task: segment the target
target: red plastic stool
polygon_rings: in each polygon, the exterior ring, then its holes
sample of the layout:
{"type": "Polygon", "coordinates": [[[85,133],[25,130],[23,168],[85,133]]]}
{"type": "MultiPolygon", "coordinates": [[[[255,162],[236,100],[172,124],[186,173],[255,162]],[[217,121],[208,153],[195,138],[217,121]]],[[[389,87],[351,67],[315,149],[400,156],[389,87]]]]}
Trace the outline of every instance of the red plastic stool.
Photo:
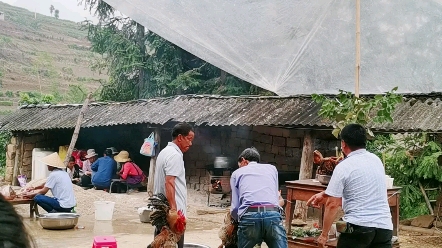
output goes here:
{"type": "Polygon", "coordinates": [[[112,236],[98,236],[94,237],[94,242],[92,248],[117,248],[117,243],[116,239],[112,236]]]}

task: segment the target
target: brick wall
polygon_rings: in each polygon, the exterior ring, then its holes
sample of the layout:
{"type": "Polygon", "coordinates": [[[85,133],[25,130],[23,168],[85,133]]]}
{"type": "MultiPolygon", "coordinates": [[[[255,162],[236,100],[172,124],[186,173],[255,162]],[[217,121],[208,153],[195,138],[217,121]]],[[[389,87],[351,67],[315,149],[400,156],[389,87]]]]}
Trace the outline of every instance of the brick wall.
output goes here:
{"type": "Polygon", "coordinates": [[[302,148],[304,133],[303,131],[290,129],[277,128],[271,127],[258,126],[253,128],[252,134],[253,136],[253,145],[257,148],[261,155],[262,162],[270,163],[276,166],[279,171],[299,171],[302,152],[302,148]]]}
{"type": "MultiPolygon", "coordinates": [[[[303,140],[305,134],[303,130],[258,126],[252,127],[243,126],[239,127],[198,127],[195,131],[195,139],[191,148],[188,152],[184,154],[188,188],[193,190],[204,191],[209,188],[208,173],[205,168],[208,165],[213,164],[216,156],[225,156],[230,158],[231,163],[235,164],[240,153],[246,148],[252,146],[256,147],[260,152],[262,162],[274,164],[280,172],[299,172],[301,160],[303,140]]],[[[331,135],[331,131],[316,131],[315,148],[325,155],[330,156],[335,154],[335,146],[340,143],[331,135]]]]}
{"type": "MultiPolygon", "coordinates": [[[[224,156],[230,158],[230,163],[234,164],[237,163],[237,156],[246,148],[252,146],[253,140],[251,127],[198,127],[195,131],[195,137],[192,148],[188,152],[184,154],[184,159],[186,168],[187,182],[187,188],[201,191],[205,191],[209,188],[208,175],[206,166],[213,164],[216,157],[219,156],[224,156]]],[[[225,176],[229,175],[227,171],[225,176]]]]}

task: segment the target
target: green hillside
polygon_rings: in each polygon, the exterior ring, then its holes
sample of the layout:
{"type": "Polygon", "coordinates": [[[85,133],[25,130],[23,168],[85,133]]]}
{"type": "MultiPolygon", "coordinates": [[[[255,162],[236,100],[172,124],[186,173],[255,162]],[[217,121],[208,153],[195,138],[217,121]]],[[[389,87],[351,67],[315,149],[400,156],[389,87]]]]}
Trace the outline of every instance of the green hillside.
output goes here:
{"type": "Polygon", "coordinates": [[[91,91],[95,91],[100,86],[98,79],[107,79],[107,76],[92,72],[90,68],[94,57],[99,55],[91,53],[88,48],[89,44],[86,39],[87,31],[81,30],[79,24],[69,21],[56,19],[51,17],[33,13],[25,9],[16,7],[0,2],[0,11],[4,13],[6,20],[0,22],[0,78],[1,82],[0,95],[0,113],[17,107],[19,92],[36,92],[57,94],[62,95],[67,93],[70,85],[78,85],[91,91]]]}

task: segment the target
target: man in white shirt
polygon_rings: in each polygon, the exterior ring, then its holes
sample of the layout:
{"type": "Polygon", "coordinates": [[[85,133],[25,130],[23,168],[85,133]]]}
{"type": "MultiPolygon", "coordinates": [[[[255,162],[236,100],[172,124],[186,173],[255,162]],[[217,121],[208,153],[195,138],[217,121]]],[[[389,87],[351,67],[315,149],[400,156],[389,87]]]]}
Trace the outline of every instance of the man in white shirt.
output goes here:
{"type": "Polygon", "coordinates": [[[58,153],[54,153],[41,159],[42,163],[46,164],[50,173],[44,186],[38,191],[33,193],[29,193],[25,195],[28,198],[33,198],[36,203],[46,211],[49,213],[62,212],[71,212],[73,208],[76,204],[76,200],[74,195],[73,186],[70,179],[69,174],[65,171],[66,167],[59,157],[58,153]],[[53,197],[49,197],[44,195],[50,190],[51,190],[53,197]]]}
{"type": "MultiPolygon", "coordinates": [[[[183,153],[188,151],[192,144],[195,135],[192,126],[186,123],[179,123],[172,129],[172,142],[169,142],[167,146],[159,153],[156,162],[156,168],[154,178],[154,194],[158,194],[161,193],[165,195],[170,205],[171,210],[181,210],[186,217],[187,199],[187,193],[184,162],[183,157],[183,153]]],[[[178,248],[182,248],[184,244],[184,234],[178,244],[178,248]]],[[[155,236],[162,230],[155,229],[155,236]]]]}
{"type": "Polygon", "coordinates": [[[342,204],[344,214],[342,226],[347,230],[342,230],[338,241],[337,248],[357,248],[362,247],[391,248],[392,231],[393,227],[390,210],[388,202],[384,167],[379,157],[365,150],[366,144],[366,132],[365,128],[358,124],[349,124],[341,130],[341,144],[342,150],[346,158],[338,164],[334,170],[329,184],[326,190],[313,196],[306,204],[317,208],[320,205],[325,205],[324,219],[322,233],[318,240],[319,244],[324,245],[327,241],[328,237],[328,233],[335,218],[339,208],[342,204]]]}

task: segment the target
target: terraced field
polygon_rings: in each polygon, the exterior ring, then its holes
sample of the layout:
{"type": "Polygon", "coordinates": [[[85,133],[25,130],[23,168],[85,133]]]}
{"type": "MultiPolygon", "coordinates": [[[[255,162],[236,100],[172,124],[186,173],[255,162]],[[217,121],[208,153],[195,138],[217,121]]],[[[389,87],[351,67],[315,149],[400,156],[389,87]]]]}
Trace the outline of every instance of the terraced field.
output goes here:
{"type": "Polygon", "coordinates": [[[78,85],[89,91],[95,91],[100,87],[99,79],[107,79],[107,75],[100,75],[90,69],[95,57],[100,55],[93,54],[89,50],[90,45],[86,39],[87,31],[81,29],[78,23],[72,22],[38,14],[36,16],[30,11],[0,2],[0,11],[5,13],[5,20],[0,22],[0,78],[1,82],[0,93],[0,114],[17,108],[20,92],[34,92],[58,94],[62,95],[68,92],[70,85],[78,85]]]}

